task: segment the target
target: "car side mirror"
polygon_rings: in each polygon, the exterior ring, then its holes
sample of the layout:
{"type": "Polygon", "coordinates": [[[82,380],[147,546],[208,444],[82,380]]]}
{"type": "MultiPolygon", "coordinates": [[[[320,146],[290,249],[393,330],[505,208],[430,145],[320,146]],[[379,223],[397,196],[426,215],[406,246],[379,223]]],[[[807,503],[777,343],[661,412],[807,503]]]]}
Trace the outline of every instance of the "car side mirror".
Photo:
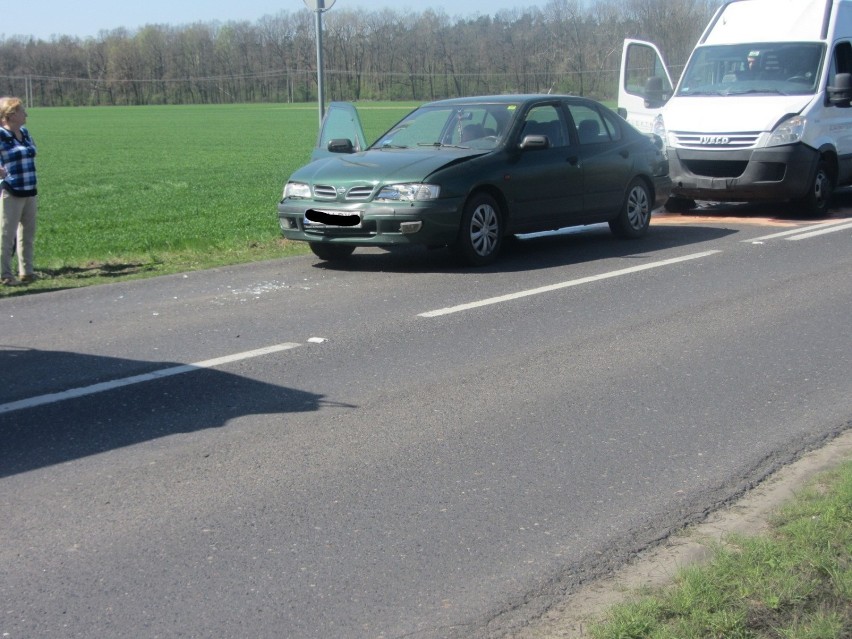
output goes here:
{"type": "Polygon", "coordinates": [[[349,154],[354,153],[355,149],[351,140],[342,138],[328,140],[327,150],[332,153],[340,153],[349,154]]]}
{"type": "Polygon", "coordinates": [[[846,73],[837,73],[834,78],[834,82],[832,86],[827,87],[828,99],[831,105],[843,108],[848,108],[852,103],[852,74],[846,73]]]}
{"type": "Polygon", "coordinates": [[[520,143],[519,148],[523,150],[535,150],[546,149],[550,147],[549,139],[544,135],[526,135],[520,143]]]}
{"type": "Polygon", "coordinates": [[[662,77],[658,76],[652,76],[647,79],[644,89],[644,104],[646,108],[658,108],[663,106],[667,100],[664,94],[662,77]]]}

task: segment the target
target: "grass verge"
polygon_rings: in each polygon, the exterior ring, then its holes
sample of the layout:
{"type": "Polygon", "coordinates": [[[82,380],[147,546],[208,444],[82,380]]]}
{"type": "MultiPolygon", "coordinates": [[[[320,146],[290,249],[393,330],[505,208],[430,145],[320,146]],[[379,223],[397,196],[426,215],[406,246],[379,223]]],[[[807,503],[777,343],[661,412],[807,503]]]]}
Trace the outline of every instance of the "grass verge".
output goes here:
{"type": "Polygon", "coordinates": [[[604,620],[589,627],[590,636],[600,639],[847,639],[852,636],[852,465],[851,461],[816,479],[789,504],[778,511],[767,534],[756,537],[734,535],[715,547],[713,557],[708,563],[683,569],[670,588],[638,593],[630,602],[613,607],[604,620]]]}
{"type": "MultiPolygon", "coordinates": [[[[2,297],[270,259],[306,252],[304,244],[283,242],[278,226],[277,204],[288,175],[308,161],[317,136],[318,118],[315,105],[283,104],[49,108],[30,108],[28,126],[38,146],[39,206],[35,253],[37,284],[24,287],[0,287],[2,297]]],[[[409,103],[367,103],[358,105],[367,138],[374,139],[416,105],[409,103]]]]}

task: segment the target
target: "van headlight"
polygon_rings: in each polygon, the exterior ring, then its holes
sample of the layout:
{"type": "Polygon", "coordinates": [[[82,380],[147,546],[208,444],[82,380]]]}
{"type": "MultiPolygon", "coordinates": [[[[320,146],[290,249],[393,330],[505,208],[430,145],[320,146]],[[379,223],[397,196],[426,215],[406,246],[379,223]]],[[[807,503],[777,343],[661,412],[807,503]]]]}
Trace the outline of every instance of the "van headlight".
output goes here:
{"type": "Polygon", "coordinates": [[[778,125],[772,133],[767,143],[767,147],[771,147],[796,143],[802,139],[806,124],[806,118],[799,116],[793,116],[782,122],[778,125]]]}
{"type": "Polygon", "coordinates": [[[405,202],[416,201],[433,200],[438,198],[440,194],[440,187],[436,185],[417,183],[406,183],[402,184],[387,185],[380,190],[375,199],[387,201],[401,201],[405,202]]]}
{"type": "Polygon", "coordinates": [[[291,198],[298,198],[307,199],[311,197],[311,192],[310,187],[308,184],[297,182],[289,182],[285,185],[283,195],[284,199],[291,198]]]}

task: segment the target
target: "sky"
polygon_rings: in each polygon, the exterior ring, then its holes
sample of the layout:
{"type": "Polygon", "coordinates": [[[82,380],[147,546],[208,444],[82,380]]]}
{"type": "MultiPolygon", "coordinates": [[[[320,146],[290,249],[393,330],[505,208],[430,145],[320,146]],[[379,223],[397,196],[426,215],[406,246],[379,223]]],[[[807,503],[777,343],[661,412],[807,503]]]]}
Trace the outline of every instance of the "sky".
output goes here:
{"type": "MultiPolygon", "coordinates": [[[[97,36],[100,31],[124,28],[133,31],[147,24],[165,24],[176,26],[198,22],[256,21],[266,15],[274,15],[283,10],[292,11],[307,10],[304,0],[86,0],[82,4],[66,0],[31,0],[14,4],[14,8],[6,10],[0,24],[0,37],[27,36],[48,40],[53,36],[67,35],[82,38],[97,36]]],[[[410,11],[421,12],[429,8],[443,11],[451,17],[493,14],[504,9],[521,9],[534,6],[545,7],[545,0],[335,0],[330,12],[341,8],[356,10],[376,10],[391,8],[401,12],[410,11]]],[[[306,0],[313,6],[317,0],[306,0]]],[[[325,0],[326,7],[333,1],[325,0]]]]}

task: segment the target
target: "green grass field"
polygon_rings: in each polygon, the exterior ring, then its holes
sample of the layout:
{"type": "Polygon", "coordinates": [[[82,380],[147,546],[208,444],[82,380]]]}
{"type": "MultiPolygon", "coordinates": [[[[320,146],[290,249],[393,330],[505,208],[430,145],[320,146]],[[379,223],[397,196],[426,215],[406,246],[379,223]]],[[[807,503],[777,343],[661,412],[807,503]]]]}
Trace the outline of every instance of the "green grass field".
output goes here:
{"type": "MultiPolygon", "coordinates": [[[[270,258],[306,250],[301,244],[287,245],[278,231],[276,206],[288,174],[308,161],[318,130],[317,105],[242,105],[29,109],[28,126],[38,146],[39,210],[36,244],[36,270],[42,280],[29,288],[0,289],[0,296],[100,282],[105,278],[140,276],[270,258]]],[[[371,141],[417,105],[409,103],[369,103],[358,106],[367,136],[371,141]]]]}

